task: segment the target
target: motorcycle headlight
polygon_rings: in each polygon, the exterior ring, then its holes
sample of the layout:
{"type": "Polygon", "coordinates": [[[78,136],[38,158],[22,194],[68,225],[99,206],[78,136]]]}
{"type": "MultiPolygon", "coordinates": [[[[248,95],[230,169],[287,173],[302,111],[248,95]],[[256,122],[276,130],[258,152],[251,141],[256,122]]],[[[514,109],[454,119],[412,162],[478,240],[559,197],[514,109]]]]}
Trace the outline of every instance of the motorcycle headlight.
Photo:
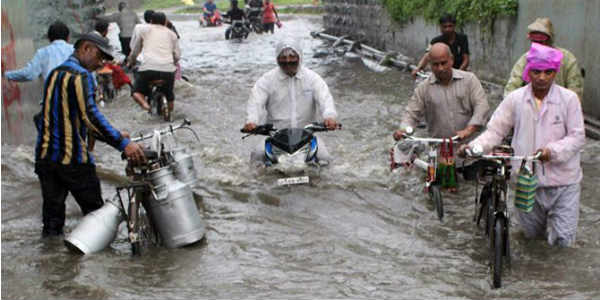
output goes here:
{"type": "Polygon", "coordinates": [[[280,169],[288,171],[301,170],[306,167],[306,156],[309,149],[308,147],[304,147],[292,154],[287,153],[282,151],[278,153],[280,151],[274,151],[277,156],[278,161],[277,165],[280,169]]]}

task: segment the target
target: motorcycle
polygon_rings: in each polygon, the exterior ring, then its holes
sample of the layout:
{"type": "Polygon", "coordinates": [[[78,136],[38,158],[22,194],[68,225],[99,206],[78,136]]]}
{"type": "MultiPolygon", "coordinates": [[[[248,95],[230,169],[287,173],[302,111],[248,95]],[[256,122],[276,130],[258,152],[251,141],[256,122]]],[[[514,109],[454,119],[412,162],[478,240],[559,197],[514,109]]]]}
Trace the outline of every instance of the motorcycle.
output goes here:
{"type": "Polygon", "coordinates": [[[227,29],[225,33],[225,38],[227,39],[236,40],[240,41],[247,38],[250,32],[250,30],[248,27],[248,22],[245,22],[241,20],[235,20],[231,22],[224,22],[231,24],[230,28],[227,29]]]}
{"type": "Polygon", "coordinates": [[[249,27],[251,31],[253,31],[258,34],[261,34],[264,30],[262,23],[262,8],[258,7],[250,7],[249,5],[246,9],[246,15],[249,21],[249,27]]]}
{"type": "MultiPolygon", "coordinates": [[[[327,166],[329,161],[320,159],[317,155],[318,149],[318,141],[314,133],[330,130],[324,124],[315,122],[305,126],[304,128],[289,128],[277,129],[273,128],[273,124],[266,124],[258,126],[253,130],[248,132],[241,130],[242,133],[247,133],[242,139],[252,135],[262,135],[267,136],[264,148],[264,166],[274,168],[285,174],[308,170],[310,169],[319,171],[321,167],[327,166]]],[[[295,177],[287,177],[278,179],[277,186],[310,183],[310,176],[297,176],[295,177]]],[[[338,124],[337,129],[341,129],[341,124],[338,124]]]]}
{"type": "Polygon", "coordinates": [[[217,9],[214,12],[208,15],[202,15],[200,22],[201,26],[208,27],[213,27],[222,25],[223,21],[221,16],[217,9]]]}

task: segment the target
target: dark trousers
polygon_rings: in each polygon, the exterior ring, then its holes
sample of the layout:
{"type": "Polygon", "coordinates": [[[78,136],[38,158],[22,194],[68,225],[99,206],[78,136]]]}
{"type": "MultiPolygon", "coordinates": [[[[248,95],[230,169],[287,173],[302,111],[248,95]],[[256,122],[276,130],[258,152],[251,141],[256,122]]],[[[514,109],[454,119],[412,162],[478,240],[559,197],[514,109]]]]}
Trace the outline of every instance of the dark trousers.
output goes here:
{"type": "Polygon", "coordinates": [[[274,24],[276,23],[263,23],[263,28],[265,32],[275,33],[274,32],[274,24]]]}
{"type": "Polygon", "coordinates": [[[119,38],[121,45],[122,53],[125,55],[126,59],[129,55],[131,51],[130,45],[131,37],[123,37],[119,36],[119,38]]]}
{"type": "Polygon", "coordinates": [[[65,202],[68,192],[72,192],[71,193],[80,207],[84,215],[85,215],[103,206],[103,201],[101,195],[100,183],[96,173],[95,166],[91,164],[86,164],[64,165],[57,163],[44,161],[40,161],[35,163],[35,172],[39,178],[42,190],[43,204],[43,236],[62,234],[65,221],[65,211],[66,207],[65,202]]]}

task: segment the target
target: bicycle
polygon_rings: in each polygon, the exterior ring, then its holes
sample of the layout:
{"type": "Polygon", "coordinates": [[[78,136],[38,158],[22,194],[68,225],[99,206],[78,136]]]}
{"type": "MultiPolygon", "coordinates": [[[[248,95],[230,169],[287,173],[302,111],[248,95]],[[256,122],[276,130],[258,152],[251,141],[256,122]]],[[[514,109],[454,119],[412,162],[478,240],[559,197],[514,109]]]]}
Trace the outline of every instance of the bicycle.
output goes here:
{"type": "Polygon", "coordinates": [[[494,288],[500,288],[502,285],[502,272],[504,262],[509,269],[511,266],[511,258],[509,232],[510,230],[510,215],[507,204],[507,199],[509,192],[509,182],[511,174],[511,160],[537,161],[541,153],[537,153],[532,156],[514,156],[514,151],[510,146],[504,145],[494,147],[491,155],[482,155],[482,149],[478,146],[474,146],[472,150],[466,150],[467,157],[478,159],[485,160],[481,170],[477,175],[475,196],[475,212],[473,220],[477,225],[478,229],[482,217],[485,216],[485,233],[489,237],[490,255],[490,266],[492,270],[492,279],[494,288]],[[480,195],[478,192],[478,188],[480,177],[492,178],[485,182],[480,195]]]}
{"type": "MultiPolygon", "coordinates": [[[[145,98],[150,107],[149,113],[152,114],[152,110],[155,109],[156,114],[163,117],[164,121],[168,122],[172,121],[171,111],[169,110],[168,103],[166,96],[161,90],[164,85],[166,84],[166,80],[162,79],[155,79],[148,82],[150,92],[145,98]]],[[[139,62],[131,69],[135,75],[135,81],[140,80],[140,76],[138,68],[139,62]]]]}
{"type": "Polygon", "coordinates": [[[165,80],[160,79],[158,80],[153,80],[149,82],[150,89],[150,93],[147,97],[148,103],[151,107],[150,112],[152,112],[152,108],[156,108],[156,114],[163,117],[164,121],[168,122],[172,121],[171,117],[171,113],[168,106],[168,102],[165,94],[160,91],[160,90],[165,83],[165,80]]]}
{"type": "Polygon", "coordinates": [[[112,72],[109,68],[108,70],[103,69],[97,72],[97,83],[98,81],[97,89],[97,102],[103,107],[105,102],[112,102],[116,94],[112,81],[112,72]]]}
{"type": "MultiPolygon", "coordinates": [[[[415,165],[425,171],[427,175],[425,180],[424,189],[433,203],[439,220],[442,221],[444,216],[443,200],[440,188],[440,183],[437,179],[438,157],[437,145],[447,142],[451,144],[457,142],[460,138],[456,136],[444,139],[440,138],[425,138],[412,136],[413,129],[409,127],[403,135],[404,140],[425,145],[429,149],[426,149],[426,156],[425,160],[418,158],[416,152],[423,152],[415,145],[412,146],[408,156],[411,165],[415,165]]],[[[402,141],[402,140],[396,143],[392,149],[391,158],[392,162],[390,168],[394,169],[405,163],[403,163],[400,157],[402,151],[399,147],[402,141]]]]}
{"type": "Polygon", "coordinates": [[[148,135],[142,135],[132,139],[135,143],[153,138],[158,149],[144,150],[147,162],[139,165],[132,165],[129,161],[126,167],[126,174],[133,179],[128,185],[117,187],[117,193],[122,213],[126,218],[128,233],[128,237],[133,256],[140,256],[147,243],[155,246],[163,244],[170,248],[177,247],[193,243],[203,238],[206,226],[200,216],[195,202],[191,194],[191,190],[187,185],[190,176],[195,177],[193,166],[172,167],[182,160],[181,156],[177,157],[175,150],[166,150],[164,146],[160,141],[160,136],[173,133],[179,129],[187,129],[192,131],[198,140],[197,134],[189,127],[190,121],[184,120],[180,125],[167,128],[148,135]],[[129,199],[127,206],[124,202],[120,193],[125,190],[129,199]],[[180,170],[190,170],[194,173],[187,172],[181,173],[180,170]]]}

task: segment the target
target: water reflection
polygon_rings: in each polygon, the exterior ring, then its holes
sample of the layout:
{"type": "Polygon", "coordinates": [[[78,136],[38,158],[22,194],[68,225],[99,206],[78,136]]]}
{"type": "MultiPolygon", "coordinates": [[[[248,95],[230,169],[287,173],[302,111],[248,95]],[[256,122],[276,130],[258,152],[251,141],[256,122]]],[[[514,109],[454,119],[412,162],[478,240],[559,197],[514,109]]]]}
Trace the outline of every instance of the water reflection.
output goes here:
{"type": "MultiPolygon", "coordinates": [[[[474,186],[462,185],[460,194],[445,195],[447,216],[441,224],[422,192],[422,179],[417,171],[390,173],[387,150],[392,144],[391,132],[400,124],[399,115],[412,92],[413,84],[408,74],[393,69],[378,73],[369,70],[360,59],[346,59],[342,56],[313,57],[313,53],[327,51],[327,46],[309,35],[310,30],[319,30],[320,17],[293,17],[284,21],[285,27],[274,35],[252,36],[241,44],[222,40],[224,28],[199,28],[196,20],[174,22],[182,36],[184,74],[191,79],[191,84],[177,83],[175,119],[187,117],[203,142],[197,144],[193,136],[180,135],[179,141],[188,146],[201,179],[195,190],[208,226],[205,244],[179,249],[152,248],[140,258],[131,258],[123,229],[110,249],[85,257],[69,254],[59,241],[41,240],[41,194],[33,169],[32,146],[2,146],[2,295],[7,298],[38,299],[89,299],[290,298],[585,298],[592,299],[600,297],[597,285],[600,275],[600,230],[600,204],[596,199],[600,191],[595,179],[600,175],[600,143],[589,140],[582,157],[585,175],[577,243],[573,249],[560,250],[547,247],[543,241],[526,241],[514,225],[512,233],[513,265],[501,290],[491,290],[489,281],[486,239],[472,223],[474,186]],[[323,134],[336,159],[316,184],[282,189],[272,186],[277,176],[249,167],[249,152],[256,141],[252,138],[242,141],[240,132],[245,116],[245,104],[251,87],[261,74],[275,66],[274,43],[283,35],[296,35],[304,41],[305,63],[324,77],[334,96],[344,130],[323,134]]],[[[123,91],[116,101],[102,109],[116,127],[132,131],[152,129],[161,124],[159,119],[148,117],[123,91]]],[[[126,165],[112,148],[99,143],[96,148],[104,198],[111,198],[126,165]]],[[[71,230],[81,218],[78,206],[70,198],[67,202],[67,230],[71,230]]]]}

